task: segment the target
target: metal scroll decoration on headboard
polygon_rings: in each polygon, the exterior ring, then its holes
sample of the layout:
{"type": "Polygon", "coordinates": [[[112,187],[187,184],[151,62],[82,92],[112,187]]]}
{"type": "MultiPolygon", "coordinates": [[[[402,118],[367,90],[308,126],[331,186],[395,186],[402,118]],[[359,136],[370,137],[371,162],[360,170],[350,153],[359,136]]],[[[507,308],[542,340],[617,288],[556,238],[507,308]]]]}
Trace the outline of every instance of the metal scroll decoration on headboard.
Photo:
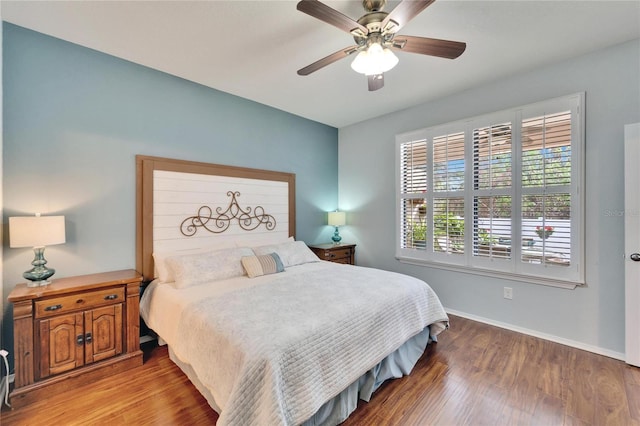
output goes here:
{"type": "Polygon", "coordinates": [[[181,233],[188,237],[195,235],[197,231],[201,227],[212,233],[224,233],[229,227],[233,219],[237,220],[239,227],[247,231],[252,231],[264,224],[267,230],[274,230],[277,222],[273,216],[265,213],[263,207],[257,205],[253,210],[253,214],[251,207],[244,209],[238,204],[236,197],[240,197],[240,192],[236,191],[228,191],[226,196],[231,197],[230,205],[223,212],[221,207],[216,208],[216,216],[214,216],[211,207],[207,206],[203,206],[198,209],[197,215],[186,218],[181,224],[180,229],[181,233]]]}

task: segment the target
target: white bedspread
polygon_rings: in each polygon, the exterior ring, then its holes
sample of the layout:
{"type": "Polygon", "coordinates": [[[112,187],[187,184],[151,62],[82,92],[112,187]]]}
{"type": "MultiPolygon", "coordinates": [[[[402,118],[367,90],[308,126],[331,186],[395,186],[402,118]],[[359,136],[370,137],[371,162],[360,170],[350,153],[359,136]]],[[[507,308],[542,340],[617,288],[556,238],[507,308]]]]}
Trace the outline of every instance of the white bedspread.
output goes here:
{"type": "Polygon", "coordinates": [[[332,398],[411,337],[433,323],[431,334],[436,335],[444,329],[447,317],[435,293],[423,281],[404,275],[373,269],[321,262],[320,266],[292,268],[283,273],[270,276],[268,283],[239,288],[190,302],[179,318],[175,334],[169,342],[178,358],[190,364],[202,383],[210,390],[221,410],[217,425],[297,425],[308,419],[325,402],[332,398]]]}

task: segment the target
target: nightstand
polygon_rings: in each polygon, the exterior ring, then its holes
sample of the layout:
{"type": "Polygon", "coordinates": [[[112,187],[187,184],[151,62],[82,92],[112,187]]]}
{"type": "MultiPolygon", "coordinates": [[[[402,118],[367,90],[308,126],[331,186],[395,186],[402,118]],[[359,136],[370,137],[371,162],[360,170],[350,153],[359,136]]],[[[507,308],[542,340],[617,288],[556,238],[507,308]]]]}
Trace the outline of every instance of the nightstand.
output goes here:
{"type": "Polygon", "coordinates": [[[311,250],[322,260],[330,261],[336,263],[348,264],[355,265],[355,244],[336,244],[328,243],[326,244],[316,244],[308,245],[311,250]]]}
{"type": "Polygon", "coordinates": [[[41,399],[52,393],[58,393],[140,365],[143,361],[139,343],[139,287],[143,277],[133,269],[111,272],[56,279],[50,285],[38,287],[28,287],[24,284],[17,284],[7,299],[13,304],[15,374],[15,387],[11,395],[12,406],[22,406],[41,399]]]}

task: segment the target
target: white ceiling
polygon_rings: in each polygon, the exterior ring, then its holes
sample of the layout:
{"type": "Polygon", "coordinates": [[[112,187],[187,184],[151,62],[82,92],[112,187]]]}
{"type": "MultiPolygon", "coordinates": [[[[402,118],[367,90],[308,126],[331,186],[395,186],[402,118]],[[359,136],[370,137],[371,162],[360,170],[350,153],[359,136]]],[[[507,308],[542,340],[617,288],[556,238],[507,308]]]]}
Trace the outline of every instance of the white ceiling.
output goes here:
{"type": "MultiPolygon", "coordinates": [[[[400,52],[398,65],[385,75],[385,88],[375,92],[368,92],[366,78],[350,69],[351,58],[346,58],[305,77],[297,76],[296,70],[355,42],[350,35],[296,10],[296,1],[3,1],[1,7],[3,20],[81,45],[338,128],[435,99],[526,70],[640,37],[640,1],[482,1],[438,0],[404,27],[400,34],[465,41],[468,49],[457,60],[451,60],[400,52]]],[[[355,19],[365,14],[360,1],[324,1],[330,6],[355,19]]],[[[385,10],[389,12],[398,1],[390,1],[385,10]]]]}

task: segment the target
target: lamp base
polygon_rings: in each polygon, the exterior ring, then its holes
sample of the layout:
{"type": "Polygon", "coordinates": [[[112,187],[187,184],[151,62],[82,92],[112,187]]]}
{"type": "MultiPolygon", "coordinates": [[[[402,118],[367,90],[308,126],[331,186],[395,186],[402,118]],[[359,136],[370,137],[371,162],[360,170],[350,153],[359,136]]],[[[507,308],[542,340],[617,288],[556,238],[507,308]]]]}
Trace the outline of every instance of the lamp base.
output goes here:
{"type": "Polygon", "coordinates": [[[28,281],[27,283],[27,287],[31,288],[32,287],[36,287],[45,286],[51,284],[51,280],[40,280],[36,281],[28,281]]]}
{"type": "Polygon", "coordinates": [[[339,234],[338,228],[336,225],[334,234],[331,239],[334,243],[335,244],[339,244],[342,238],[339,234]]]}
{"type": "Polygon", "coordinates": [[[23,273],[24,278],[30,281],[27,285],[29,287],[36,287],[51,284],[49,278],[55,274],[55,269],[48,268],[45,266],[47,262],[44,258],[44,247],[34,247],[34,252],[35,256],[32,262],[33,268],[23,273]]]}

